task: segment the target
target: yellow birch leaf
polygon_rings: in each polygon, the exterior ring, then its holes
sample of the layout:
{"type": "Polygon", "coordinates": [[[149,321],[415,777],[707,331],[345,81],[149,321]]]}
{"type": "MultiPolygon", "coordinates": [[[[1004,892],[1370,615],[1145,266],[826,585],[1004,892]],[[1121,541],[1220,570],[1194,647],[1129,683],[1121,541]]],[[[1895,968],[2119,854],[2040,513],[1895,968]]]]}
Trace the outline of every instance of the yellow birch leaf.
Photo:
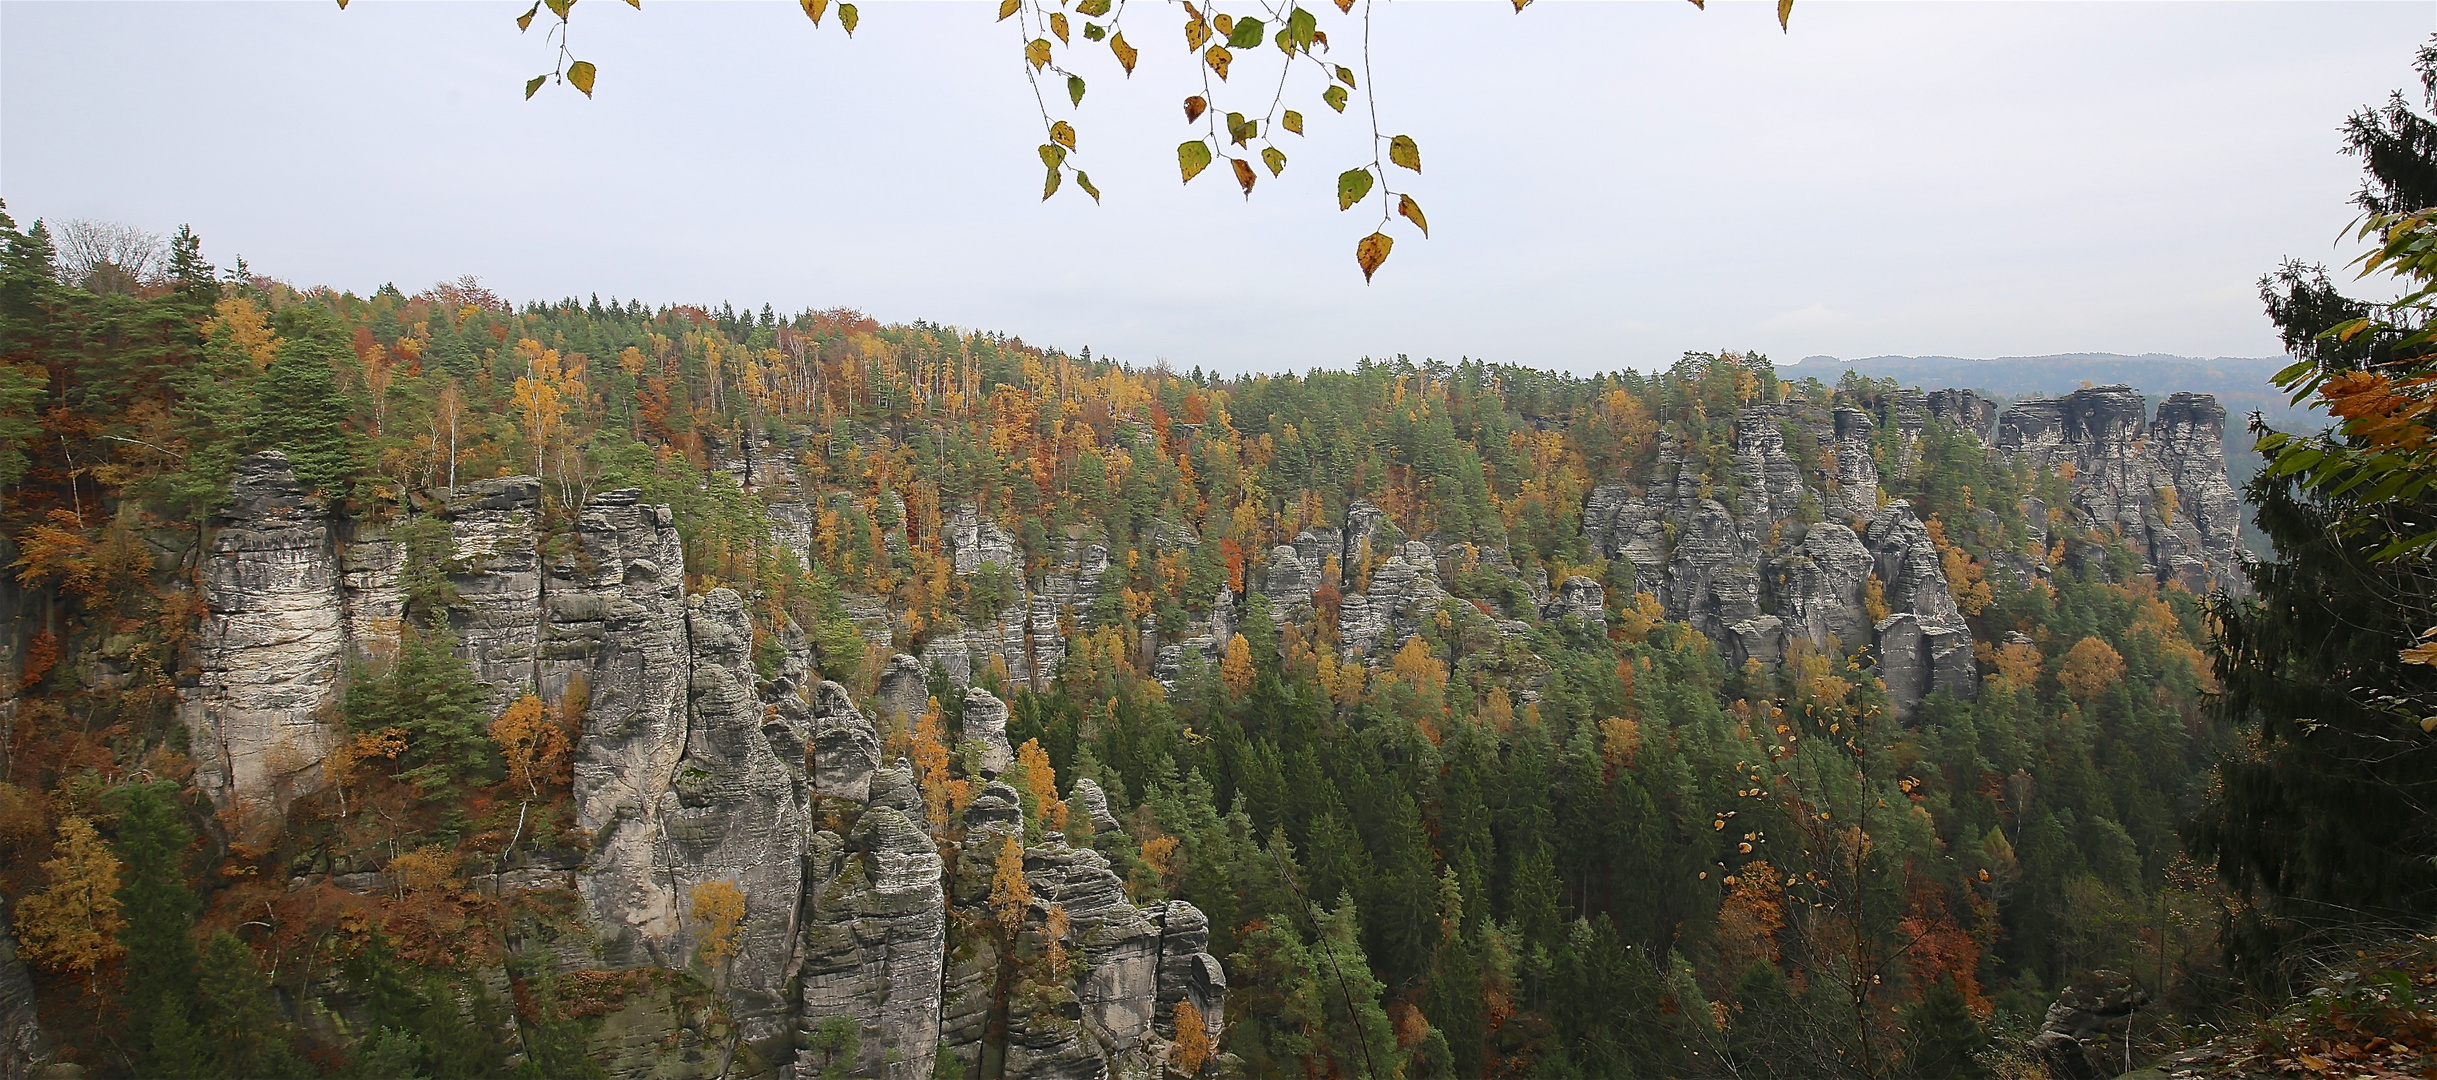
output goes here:
{"type": "Polygon", "coordinates": [[[1387,260],[1393,245],[1393,239],[1384,233],[1374,232],[1357,243],[1357,261],[1365,276],[1366,284],[1370,281],[1374,273],[1387,260]]]}
{"type": "Polygon", "coordinates": [[[1200,140],[1190,140],[1179,145],[1178,154],[1183,181],[1188,183],[1212,162],[1212,153],[1208,145],[1200,140]]]}
{"type": "Polygon", "coordinates": [[[1389,153],[1390,162],[1417,172],[1421,171],[1420,157],[1417,144],[1409,135],[1397,135],[1391,141],[1389,153]]]}

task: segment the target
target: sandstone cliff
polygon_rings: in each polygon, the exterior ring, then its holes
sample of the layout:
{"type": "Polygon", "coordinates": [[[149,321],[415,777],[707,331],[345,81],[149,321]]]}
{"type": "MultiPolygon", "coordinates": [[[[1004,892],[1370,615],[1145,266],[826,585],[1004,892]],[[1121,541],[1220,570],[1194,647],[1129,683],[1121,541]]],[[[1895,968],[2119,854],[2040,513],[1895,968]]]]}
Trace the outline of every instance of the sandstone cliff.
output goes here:
{"type": "MultiPolygon", "coordinates": [[[[610,1016],[593,1048],[615,1077],[813,1076],[824,1063],[804,1045],[829,1022],[852,1022],[863,1062],[854,1075],[928,1077],[937,1056],[1007,1062],[1013,1076],[1153,1076],[1165,1044],[1153,1022],[1187,996],[1216,1017],[1225,979],[1188,904],[1132,905],[1105,859],[1052,833],[1021,851],[1034,902],[1019,930],[993,937],[988,866],[1007,836],[1025,836],[1011,788],[992,785],[959,822],[930,822],[907,766],[883,764],[878,730],[842,685],[810,681],[798,642],[772,678],[758,671],[744,599],[731,590],[687,591],[683,548],[667,509],[643,505],[637,491],[599,493],[548,534],[537,480],[505,477],[455,491],[446,506],[454,603],[447,615],[461,654],[502,705],[525,692],[587,702],[572,765],[575,826],[591,843],[583,852],[517,851],[488,887],[503,892],[559,892],[579,899],[584,934],[533,944],[557,973],[654,968],[683,972],[716,990],[718,1019],[672,999],[637,999],[610,1016]],[[1042,972],[1018,1003],[994,956],[1012,942],[1029,955],[1055,946],[1083,960],[1074,972],[1042,972]],[[706,960],[697,907],[707,885],[741,895],[730,956],[706,960]]],[[[393,649],[400,618],[400,544],[344,521],[304,494],[281,455],[246,458],[205,570],[209,615],[194,658],[201,676],[182,704],[207,794],[263,828],[288,801],[320,784],[350,663],[376,663],[393,649]]],[[[1009,766],[1004,705],[976,690],[965,715],[985,776],[1009,766]]],[[[921,709],[919,666],[902,657],[874,706],[900,715],[921,709]]],[[[1051,594],[1071,599],[1090,579],[1081,573],[1051,594]]]]}

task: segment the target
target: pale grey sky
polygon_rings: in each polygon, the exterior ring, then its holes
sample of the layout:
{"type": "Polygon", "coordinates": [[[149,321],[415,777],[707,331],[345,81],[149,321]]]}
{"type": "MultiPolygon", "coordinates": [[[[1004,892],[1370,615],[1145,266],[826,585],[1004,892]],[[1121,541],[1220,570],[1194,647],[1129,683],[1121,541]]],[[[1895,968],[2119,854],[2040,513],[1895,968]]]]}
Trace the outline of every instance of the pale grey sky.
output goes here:
{"type": "MultiPolygon", "coordinates": [[[[1127,20],[1143,61],[1127,81],[1104,52],[1083,61],[1092,88],[1076,121],[1102,206],[1072,190],[1040,203],[1039,125],[1014,32],[987,3],[864,3],[857,37],[811,28],[793,4],[591,3],[576,9],[576,53],[602,65],[595,101],[558,88],[522,101],[522,79],[549,65],[549,47],[514,30],[519,3],[40,3],[0,2],[0,193],[17,219],[109,218],[164,232],[191,221],[212,256],[299,283],[363,290],[476,274],[505,295],[860,308],[883,320],[930,319],[1140,361],[1242,371],[1345,365],[1364,355],[1466,356],[1579,370],[1662,365],[1686,349],[1756,348],[1786,363],[1809,354],[2031,355],[2085,350],[2255,356],[2278,351],[2253,283],[2286,254],[2340,264],[2358,165],[2335,152],[2344,115],[2410,83],[2409,56],[2437,25],[2437,5],[2418,3],[1801,3],[1784,35],[1768,3],[1596,2],[1379,3],[1372,50],[1382,126],[1419,139],[1427,173],[1403,181],[1428,210],[1434,239],[1398,226],[1395,256],[1366,288],[1351,255],[1377,210],[1336,211],[1333,176],[1368,157],[1355,116],[1328,115],[1310,82],[1295,85],[1313,137],[1284,136],[1290,169],[1244,202],[1221,166],[1180,187],[1174,157],[1191,70],[1172,7],[1139,1],[1127,20]]],[[[1238,68],[1237,100],[1267,99],[1238,68]]]]}

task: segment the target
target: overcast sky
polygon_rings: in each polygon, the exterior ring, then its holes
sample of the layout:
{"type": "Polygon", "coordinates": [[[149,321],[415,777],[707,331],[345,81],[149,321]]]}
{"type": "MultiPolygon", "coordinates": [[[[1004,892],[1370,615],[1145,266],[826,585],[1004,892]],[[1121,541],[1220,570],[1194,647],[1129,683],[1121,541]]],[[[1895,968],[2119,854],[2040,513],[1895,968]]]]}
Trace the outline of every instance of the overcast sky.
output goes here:
{"type": "MultiPolygon", "coordinates": [[[[556,87],[523,101],[523,79],[550,66],[550,47],[513,27],[517,3],[36,3],[0,2],[0,194],[18,220],[98,217],[165,232],[192,222],[210,256],[304,285],[416,288],[469,272],[516,300],[571,295],[861,309],[882,320],[930,319],[1123,358],[1240,371],[1347,365],[1362,356],[1472,357],[1581,370],[1663,365],[1686,349],[1758,349],[1784,362],[1812,354],[2030,355],[2074,351],[2261,356],[2279,351],[2253,283],[2283,255],[2341,264],[2357,163],[2336,153],[2345,114],[2410,83],[2409,56],[2437,25],[2432,3],[1892,4],[1803,0],[1783,35],[1768,4],[1674,2],[1379,3],[1371,52],[1381,126],[1419,140],[1427,172],[1398,179],[1428,210],[1432,239],[1397,224],[1394,257],[1367,287],[1351,256],[1378,209],[1336,210],[1334,175],[1369,158],[1357,115],[1330,115],[1306,76],[1288,85],[1312,137],[1283,136],[1289,171],[1244,201],[1221,166],[1179,185],[1180,98],[1197,87],[1174,8],[1137,0],[1127,20],[1143,60],[1128,81],[1103,50],[1079,61],[1092,88],[1075,120],[1102,205],[1069,188],[1041,203],[1040,126],[1014,28],[983,3],[866,3],[852,41],[785,4],[591,3],[575,9],[575,53],[602,68],[595,100],[556,87]]],[[[1277,54],[1240,61],[1223,102],[1265,105],[1277,54]]],[[[1354,28],[1322,2],[1341,59],[1353,57],[1354,28]]]]}

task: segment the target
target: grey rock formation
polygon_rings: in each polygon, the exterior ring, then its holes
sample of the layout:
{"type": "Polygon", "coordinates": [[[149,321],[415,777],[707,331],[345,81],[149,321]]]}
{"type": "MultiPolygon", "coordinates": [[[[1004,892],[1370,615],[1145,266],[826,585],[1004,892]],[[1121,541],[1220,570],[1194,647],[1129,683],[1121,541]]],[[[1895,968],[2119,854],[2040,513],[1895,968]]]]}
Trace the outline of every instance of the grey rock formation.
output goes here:
{"type": "Polygon", "coordinates": [[[16,940],[6,913],[0,911],[0,1080],[29,1080],[49,1061],[51,1052],[48,1038],[40,1026],[32,979],[17,954],[16,940]]]}
{"type": "Polygon", "coordinates": [[[2085,388],[2062,398],[2021,400],[2005,411],[1996,424],[1996,451],[2008,460],[2070,476],[2072,499],[2064,511],[2063,531],[2048,528],[2044,512],[2033,526],[2044,529],[2043,547],[2064,543],[2066,559],[2086,567],[2103,565],[2105,547],[2080,539],[2093,530],[2119,536],[2142,559],[2141,573],[2201,591],[2217,586],[2240,589],[2240,505],[2226,478],[2222,444],[2226,413],[2210,394],[2178,393],[2159,403],[2154,424],[2147,419],[2142,395],[2127,386],[2085,388]]]}
{"type": "Polygon", "coordinates": [[[349,655],[348,620],[327,506],[302,488],[284,455],[271,451],[244,458],[236,469],[230,505],[218,521],[201,573],[207,611],[196,644],[197,680],[179,705],[196,765],[196,783],[223,811],[234,811],[249,831],[274,822],[292,798],[321,786],[320,764],[338,738],[330,712],[337,702],[343,666],[349,655]]]}
{"type": "MultiPolygon", "coordinates": [[[[1655,596],[1669,614],[1711,638],[1730,662],[1774,666],[1794,649],[1849,653],[1871,647],[1897,713],[1908,716],[1921,697],[1944,688],[1968,697],[1977,690],[1968,631],[1924,527],[1900,500],[1880,507],[1879,478],[1871,447],[1875,422],[1861,410],[1837,406],[1820,415],[1792,401],[1744,408],[1735,418],[1730,475],[1706,476],[1671,443],[1663,442],[1645,485],[1601,484],[1585,499],[1584,530],[1597,551],[1630,565],[1637,590],[1655,596]],[[1889,614],[1872,619],[1868,595],[1876,579],[1889,614]]],[[[1900,397],[1892,404],[1900,429],[1917,439],[1934,417],[1930,400],[1900,397]]],[[[1935,408],[1969,419],[1979,411],[1975,401],[1945,394],[1935,408]]]]}
{"type": "MultiPolygon", "coordinates": [[[[752,632],[740,597],[728,589],[688,598],[688,625],[694,656],[689,692],[689,728],[673,785],[661,798],[670,880],[689,903],[702,885],[723,882],[743,892],[744,912],[724,978],[729,1004],[746,1045],[767,1061],[790,1060],[796,1013],[790,1002],[794,941],[809,820],[803,761],[807,733],[788,724],[785,709],[767,709],[756,695],[751,657],[752,632]]],[[[688,920],[677,942],[690,952],[697,920],[688,920]]],[[[685,952],[662,955],[663,964],[683,964],[685,952]]]]}
{"type": "MultiPolygon", "coordinates": [[[[848,1019],[860,1034],[855,1075],[922,1078],[942,1051],[977,1067],[986,1051],[1016,1076],[1151,1076],[1164,1045],[1153,1024],[1162,1002],[1223,986],[1223,973],[1183,987],[1169,969],[1219,971],[1206,952],[1178,968],[1177,950],[1207,945],[1162,929],[1176,910],[1134,908],[1105,859],[1058,837],[1022,850],[1035,902],[1022,931],[1035,949],[1062,915],[1065,950],[1084,961],[1070,984],[1022,1002],[1000,1002],[999,958],[990,940],[954,940],[954,925],[987,922],[989,873],[1006,839],[1023,837],[1021,798],[1007,783],[987,783],[962,814],[963,856],[951,881],[920,786],[908,764],[883,765],[878,727],[837,682],[815,682],[801,633],[781,618],[778,664],[760,676],[746,599],[724,588],[687,596],[683,549],[669,513],[630,490],[601,493],[573,514],[566,545],[541,545],[540,483],[524,477],[482,481],[452,493],[446,511],[458,604],[448,612],[464,657],[502,705],[523,692],[586,705],[573,763],[575,827],[592,841],[584,850],[517,849],[481,887],[519,893],[568,890],[580,901],[590,933],[554,933],[532,943],[558,969],[661,967],[692,972],[699,995],[641,997],[606,1016],[593,1049],[615,1077],[812,1075],[821,1064],[801,1050],[826,1020],[848,1019]],[[717,886],[733,886],[744,900],[731,958],[705,956],[695,904],[717,886]],[[1017,1018],[997,1041],[987,1021],[1000,1008],[1017,1018]]],[[[213,606],[196,658],[203,677],[182,704],[208,788],[223,805],[274,807],[316,780],[330,731],[321,726],[350,662],[394,649],[402,612],[403,544],[383,531],[332,519],[277,455],[256,455],[240,467],[235,500],[208,554],[206,600],[213,606]]],[[[1035,674],[1063,651],[1056,622],[1097,604],[1107,548],[1070,536],[1058,565],[1025,598],[981,655],[1035,674]]],[[[1005,702],[974,689],[964,715],[980,780],[1011,767],[1005,702]]],[[[0,949],[0,1024],[12,1077],[41,1053],[10,954],[0,949]]],[[[923,660],[900,655],[882,672],[878,714],[909,724],[927,701],[923,660]]],[[[1083,819],[1115,829],[1104,794],[1086,780],[1075,791],[1083,819]]],[[[1222,594],[1192,647],[1232,632],[1233,596],[1222,594]]],[[[749,445],[739,474],[769,485],[793,482],[749,445]]],[[[967,553],[989,552],[1005,538],[974,521],[967,553]]],[[[1159,543],[1199,543],[1189,528],[1161,527],[1159,543]]],[[[381,874],[354,873],[345,887],[381,889],[381,874]]]]}
{"type": "Polygon", "coordinates": [[[2067,987],[2047,1010],[2041,1027],[2026,1046],[2033,1059],[2041,1063],[2055,1080],[2097,1080],[2118,1075],[2125,1061],[2120,1056],[2134,1013],[2149,1002],[2149,994],[2122,974],[2101,970],[2093,973],[2088,981],[2067,987]]]}
{"type": "Polygon", "coordinates": [[[979,687],[967,690],[962,712],[963,740],[978,744],[980,769],[984,777],[995,777],[1006,771],[1014,763],[1014,753],[1008,742],[1006,731],[1009,714],[1005,702],[979,687]]]}
{"type": "Polygon", "coordinates": [[[1097,834],[1113,833],[1120,829],[1121,825],[1112,812],[1105,792],[1095,780],[1086,777],[1075,780],[1070,791],[1071,800],[1091,824],[1093,832],[1097,834]]]}
{"type": "Polygon", "coordinates": [[[1548,619],[1578,618],[1590,627],[1605,627],[1605,589],[1599,582],[1586,576],[1576,575],[1569,577],[1560,585],[1543,614],[1548,619]]]}
{"type": "Polygon", "coordinates": [[[880,768],[881,743],[872,723],[855,707],[845,688],[834,682],[822,682],[813,693],[810,746],[811,760],[810,790],[815,796],[861,804],[871,800],[874,779],[880,768]]]}
{"type": "Polygon", "coordinates": [[[877,719],[910,732],[928,708],[929,695],[923,662],[916,657],[897,653],[889,659],[878,680],[877,719]]]}
{"type": "MultiPolygon", "coordinates": [[[[940,1031],[942,975],[947,949],[947,910],[942,877],[943,863],[929,836],[913,821],[892,808],[874,806],[862,815],[848,838],[817,833],[807,854],[808,906],[800,933],[802,960],[800,1036],[808,1040],[823,1019],[848,1016],[858,1024],[861,1057],[852,1074],[894,1080],[928,1078],[940,1031]]],[[[799,1075],[811,1076],[817,1066],[806,1050],[798,1060],[799,1075]]]]}

